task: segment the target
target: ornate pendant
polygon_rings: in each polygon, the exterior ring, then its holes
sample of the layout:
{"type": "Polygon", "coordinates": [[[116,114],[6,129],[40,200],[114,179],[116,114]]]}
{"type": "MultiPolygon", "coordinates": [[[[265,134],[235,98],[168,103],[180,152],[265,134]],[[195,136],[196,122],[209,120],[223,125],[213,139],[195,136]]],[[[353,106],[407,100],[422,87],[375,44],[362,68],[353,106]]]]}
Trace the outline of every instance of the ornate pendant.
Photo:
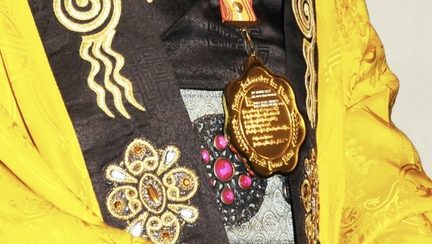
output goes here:
{"type": "Polygon", "coordinates": [[[269,176],[276,173],[289,173],[295,168],[298,158],[299,149],[305,137],[306,132],[304,120],[298,110],[295,100],[294,92],[285,78],[273,74],[256,56],[252,55],[248,58],[244,75],[239,79],[230,81],[224,89],[225,134],[233,151],[240,157],[247,168],[261,176],[269,176]]]}

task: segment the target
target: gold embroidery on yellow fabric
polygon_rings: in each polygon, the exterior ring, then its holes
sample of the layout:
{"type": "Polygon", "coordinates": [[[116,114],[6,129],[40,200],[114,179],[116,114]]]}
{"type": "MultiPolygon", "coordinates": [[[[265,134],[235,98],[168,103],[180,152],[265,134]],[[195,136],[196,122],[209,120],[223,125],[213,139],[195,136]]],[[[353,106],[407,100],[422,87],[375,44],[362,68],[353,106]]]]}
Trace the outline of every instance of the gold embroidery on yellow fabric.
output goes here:
{"type": "Polygon", "coordinates": [[[305,216],[305,233],[309,244],[318,243],[319,221],[319,203],[318,186],[319,188],[318,171],[316,161],[316,154],[315,149],[312,149],[309,158],[304,159],[304,165],[306,176],[301,186],[300,193],[301,198],[306,215],[305,216]]]}
{"type": "Polygon", "coordinates": [[[366,223],[372,223],[379,224],[386,228],[408,228],[401,225],[411,225],[410,228],[420,234],[429,235],[430,231],[428,224],[430,224],[428,218],[424,219],[413,213],[409,213],[406,218],[402,219],[395,227],[388,225],[392,222],[385,221],[409,209],[413,202],[405,200],[413,196],[418,196],[428,198],[432,197],[431,183],[418,164],[407,164],[400,166],[399,171],[400,177],[396,180],[384,191],[377,191],[373,197],[369,197],[364,200],[361,205],[354,207],[348,207],[343,210],[342,221],[341,242],[363,241],[371,235],[371,231],[366,234],[362,231],[362,226],[366,223]]]}
{"type": "Polygon", "coordinates": [[[134,97],[132,84],[130,80],[123,76],[120,72],[124,65],[124,57],[112,49],[111,46],[121,14],[121,0],[53,0],[53,7],[55,14],[60,23],[70,30],[76,32],[83,33],[82,42],[79,50],[80,56],[91,64],[91,69],[87,79],[88,86],[96,95],[96,100],[99,107],[104,112],[110,117],[116,117],[108,107],[106,101],[106,89],[110,92],[114,100],[114,105],[118,112],[127,119],[131,118],[124,106],[123,101],[123,95],[129,103],[141,111],[145,111],[145,109],[134,97]],[[101,69],[101,63],[105,71],[103,75],[103,85],[96,82],[96,77],[99,73],[101,69]]]}
{"type": "Polygon", "coordinates": [[[190,204],[191,198],[196,194],[199,184],[198,176],[189,168],[177,166],[180,155],[180,151],[177,147],[170,145],[163,150],[159,150],[146,140],[136,138],[126,149],[124,160],[118,164],[109,164],[105,171],[105,178],[114,184],[105,201],[109,212],[113,217],[127,222],[126,230],[134,236],[149,239],[155,243],[175,243],[180,235],[181,228],[186,224],[192,224],[196,222],[199,216],[198,209],[190,204]]]}
{"type": "Polygon", "coordinates": [[[306,98],[307,113],[309,118],[310,123],[312,128],[315,128],[316,124],[317,93],[316,87],[317,79],[317,75],[315,67],[315,61],[316,29],[314,10],[314,4],[312,0],[292,0],[292,6],[295,17],[299,28],[303,34],[305,38],[303,40],[303,54],[307,66],[305,76],[305,84],[307,93],[306,98]]]}

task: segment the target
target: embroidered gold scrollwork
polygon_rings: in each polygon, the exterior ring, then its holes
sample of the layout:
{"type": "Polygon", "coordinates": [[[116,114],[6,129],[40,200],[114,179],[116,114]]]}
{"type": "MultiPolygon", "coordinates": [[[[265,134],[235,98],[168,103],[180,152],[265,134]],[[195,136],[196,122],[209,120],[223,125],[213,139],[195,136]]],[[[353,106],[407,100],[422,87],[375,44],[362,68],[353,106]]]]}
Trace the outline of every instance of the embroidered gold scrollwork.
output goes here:
{"type": "Polygon", "coordinates": [[[312,38],[314,34],[315,30],[315,24],[313,4],[312,0],[293,0],[292,2],[292,6],[295,17],[298,25],[300,29],[304,36],[308,38],[312,38]]]}
{"type": "Polygon", "coordinates": [[[165,212],[162,216],[152,216],[148,221],[146,227],[147,233],[151,240],[155,243],[175,243],[179,236],[180,232],[180,224],[178,219],[173,213],[169,212],[165,212]]]}
{"type": "Polygon", "coordinates": [[[125,63],[123,56],[111,48],[111,46],[121,14],[121,0],[53,0],[53,8],[56,16],[60,23],[70,30],[82,34],[82,42],[79,51],[81,58],[87,61],[91,64],[91,69],[88,75],[87,80],[88,86],[96,95],[96,100],[99,107],[104,112],[110,117],[115,118],[114,114],[107,105],[106,100],[106,89],[112,95],[115,107],[118,112],[127,119],[131,118],[123,103],[123,95],[129,103],[141,111],[145,111],[145,108],[134,98],[132,82],[120,73],[125,63]],[[99,84],[96,80],[96,76],[101,72],[101,65],[104,69],[103,78],[103,83],[99,84]]]}
{"type": "Polygon", "coordinates": [[[124,219],[122,220],[128,219],[137,214],[142,209],[142,205],[138,198],[138,190],[133,187],[125,185],[117,188],[112,191],[109,195],[107,204],[112,207],[110,213],[115,217],[119,219],[124,219]]]}
{"type": "Polygon", "coordinates": [[[180,151],[176,146],[170,145],[161,150],[156,149],[152,144],[143,139],[136,139],[126,147],[124,160],[118,164],[109,164],[105,170],[105,178],[112,183],[113,187],[107,197],[106,204],[109,213],[117,219],[125,221],[127,225],[126,230],[133,235],[149,239],[153,242],[167,244],[176,242],[184,225],[195,223],[199,216],[198,209],[190,204],[190,200],[197,192],[199,185],[198,177],[193,170],[185,167],[179,167],[177,164],[180,157],[180,151]]]}
{"type": "Polygon", "coordinates": [[[319,186],[318,173],[316,161],[316,154],[315,149],[312,149],[309,158],[304,159],[304,166],[306,177],[303,182],[300,189],[300,195],[306,215],[305,216],[305,234],[309,244],[313,244],[318,243],[319,221],[319,197],[318,190],[319,186]]]}
{"type": "MultiPolygon", "coordinates": [[[[316,29],[314,3],[313,0],[292,0],[292,8],[298,26],[304,37],[302,49],[306,65],[305,79],[306,94],[306,104],[309,121],[312,128],[316,128],[317,106],[317,74],[315,66],[316,38],[316,29]]],[[[305,233],[308,243],[318,243],[319,221],[319,198],[318,189],[319,183],[318,176],[318,172],[316,160],[316,152],[313,147],[308,158],[304,160],[305,179],[302,184],[300,190],[303,206],[305,210],[305,233]]]]}
{"type": "Polygon", "coordinates": [[[317,92],[316,90],[317,82],[317,75],[315,65],[316,27],[314,9],[314,5],[313,0],[292,0],[292,6],[295,18],[299,28],[304,36],[303,43],[303,55],[307,66],[305,76],[305,84],[307,93],[306,100],[307,112],[312,129],[316,127],[317,92]]]}

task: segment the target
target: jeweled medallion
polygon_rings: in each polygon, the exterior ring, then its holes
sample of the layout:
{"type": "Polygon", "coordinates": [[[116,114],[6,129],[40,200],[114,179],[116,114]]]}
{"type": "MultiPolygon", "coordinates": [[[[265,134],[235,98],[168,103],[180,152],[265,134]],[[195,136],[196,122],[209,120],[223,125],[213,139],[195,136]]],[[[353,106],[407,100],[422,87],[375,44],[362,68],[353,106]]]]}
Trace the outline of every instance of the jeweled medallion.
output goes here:
{"type": "Polygon", "coordinates": [[[276,173],[290,173],[297,164],[299,149],[306,135],[305,123],[297,107],[294,92],[285,78],[274,74],[254,55],[250,55],[247,60],[245,72],[241,78],[229,82],[224,90],[225,128],[225,135],[246,166],[248,168],[260,176],[269,176],[276,173]]]}

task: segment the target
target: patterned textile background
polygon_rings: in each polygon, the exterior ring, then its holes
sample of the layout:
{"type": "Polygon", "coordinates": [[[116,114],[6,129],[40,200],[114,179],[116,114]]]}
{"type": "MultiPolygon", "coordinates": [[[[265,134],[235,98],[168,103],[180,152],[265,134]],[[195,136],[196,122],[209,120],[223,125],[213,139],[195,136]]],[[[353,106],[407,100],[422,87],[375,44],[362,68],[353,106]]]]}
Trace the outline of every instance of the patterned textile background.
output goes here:
{"type": "Polygon", "coordinates": [[[400,81],[400,90],[393,111],[393,121],[400,129],[406,133],[413,142],[419,152],[425,170],[432,179],[432,132],[431,128],[432,122],[432,77],[429,72],[432,68],[432,41],[432,15],[429,13],[432,8],[432,1],[428,0],[367,0],[368,7],[371,21],[374,25],[385,47],[388,64],[392,70],[398,77],[400,81]]]}

